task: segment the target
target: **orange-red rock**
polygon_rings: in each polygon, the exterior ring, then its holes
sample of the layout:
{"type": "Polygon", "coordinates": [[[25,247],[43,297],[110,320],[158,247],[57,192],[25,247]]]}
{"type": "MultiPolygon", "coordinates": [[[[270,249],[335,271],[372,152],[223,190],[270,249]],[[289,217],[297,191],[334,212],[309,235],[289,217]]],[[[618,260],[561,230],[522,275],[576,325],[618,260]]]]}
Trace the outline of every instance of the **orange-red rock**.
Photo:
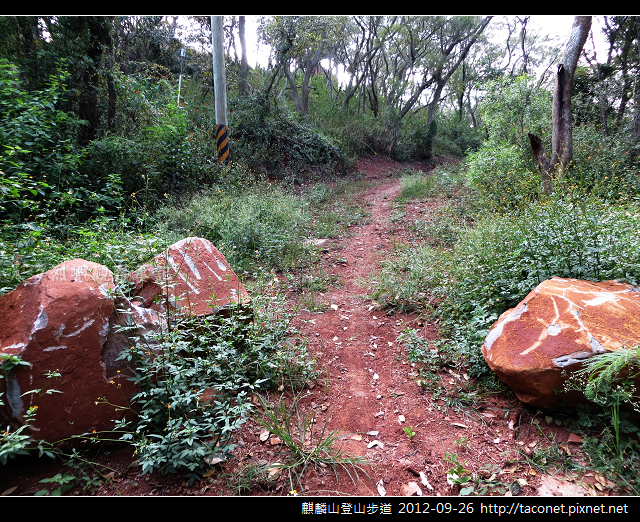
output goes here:
{"type": "Polygon", "coordinates": [[[542,283],[527,295],[525,299],[516,307],[503,313],[492,327],[483,344],[483,354],[489,366],[514,392],[524,404],[544,409],[552,409],[581,400],[581,394],[563,394],[562,401],[555,391],[562,391],[568,374],[580,368],[582,361],[597,354],[632,346],[640,343],[640,288],[613,281],[595,282],[558,278],[553,278],[542,283]]]}
{"type": "Polygon", "coordinates": [[[153,261],[144,265],[129,275],[129,279],[135,286],[135,294],[142,298],[145,307],[160,310],[165,309],[165,300],[169,302],[171,308],[176,308],[189,315],[200,316],[211,315],[232,304],[247,304],[250,300],[248,293],[221,253],[206,238],[188,237],[172,245],[162,254],[155,257],[153,261]]]}
{"type": "Polygon", "coordinates": [[[102,352],[109,333],[109,324],[114,302],[108,292],[114,289],[113,273],[104,266],[80,259],[65,262],[46,272],[27,279],[14,290],[0,298],[0,315],[2,322],[0,333],[0,354],[14,355],[32,364],[31,368],[16,368],[0,381],[0,391],[5,405],[0,411],[4,420],[15,427],[21,425],[24,415],[30,407],[37,406],[37,415],[31,427],[31,435],[37,439],[53,442],[87,432],[113,429],[116,416],[113,408],[94,404],[101,396],[121,405],[130,390],[130,383],[118,373],[121,362],[104,363],[102,352]],[[60,378],[46,378],[45,372],[60,372],[60,378]],[[44,393],[48,390],[56,390],[63,393],[44,393]],[[41,390],[37,393],[23,394],[33,390],[41,390]],[[122,388],[116,386],[119,381],[122,388]]]}
{"type": "Polygon", "coordinates": [[[95,403],[102,397],[114,405],[129,406],[130,395],[137,391],[127,377],[135,373],[117,356],[131,344],[128,335],[145,337],[151,348],[156,343],[152,333],[167,327],[163,304],[167,295],[171,307],[192,315],[211,315],[233,303],[245,304],[249,302],[248,294],[224,258],[209,241],[198,238],[187,238],[168,248],[164,254],[129,276],[136,285],[137,297],[130,300],[120,294],[116,297],[113,273],[104,266],[80,259],[68,261],[46,272],[27,279],[13,291],[0,298],[0,354],[14,355],[31,364],[32,368],[17,367],[0,380],[1,399],[5,404],[0,409],[0,419],[16,428],[24,423],[24,416],[30,407],[37,406],[37,415],[31,426],[31,434],[35,439],[56,442],[79,434],[113,430],[113,420],[122,416],[113,407],[95,403]],[[116,327],[124,324],[138,326],[126,335],[116,327]],[[47,379],[46,372],[59,372],[59,379],[47,379]],[[23,394],[32,390],[41,390],[37,393],[23,394]]]}

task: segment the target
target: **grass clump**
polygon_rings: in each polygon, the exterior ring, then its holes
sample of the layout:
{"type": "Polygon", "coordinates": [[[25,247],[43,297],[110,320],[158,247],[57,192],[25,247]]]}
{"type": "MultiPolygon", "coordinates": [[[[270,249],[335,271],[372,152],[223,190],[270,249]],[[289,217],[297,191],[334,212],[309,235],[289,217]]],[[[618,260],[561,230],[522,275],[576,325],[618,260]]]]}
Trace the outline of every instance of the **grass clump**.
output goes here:
{"type": "Polygon", "coordinates": [[[275,469],[280,469],[288,473],[290,491],[296,494],[304,490],[304,479],[310,466],[317,469],[328,467],[332,468],[338,480],[338,469],[344,470],[354,483],[360,479],[360,473],[367,474],[363,467],[368,464],[365,458],[350,456],[341,448],[341,442],[348,434],[341,433],[340,430],[328,430],[328,416],[322,426],[315,426],[315,416],[313,411],[304,413],[300,404],[301,397],[295,397],[288,407],[282,395],[275,404],[260,398],[261,410],[257,421],[266,429],[281,440],[285,449],[280,462],[271,466],[275,469]]]}
{"type": "Polygon", "coordinates": [[[401,175],[400,179],[401,191],[399,201],[414,199],[419,198],[423,198],[434,195],[434,191],[436,184],[434,177],[427,175],[423,172],[412,169],[406,169],[401,175]]]}
{"type": "Polygon", "coordinates": [[[213,188],[194,196],[181,204],[167,205],[160,209],[155,216],[162,230],[177,236],[193,235],[207,238],[222,252],[235,270],[251,270],[261,266],[283,270],[306,265],[311,259],[312,251],[303,244],[311,226],[311,216],[308,202],[303,198],[268,183],[256,183],[242,190],[225,190],[221,188],[213,188]]]}

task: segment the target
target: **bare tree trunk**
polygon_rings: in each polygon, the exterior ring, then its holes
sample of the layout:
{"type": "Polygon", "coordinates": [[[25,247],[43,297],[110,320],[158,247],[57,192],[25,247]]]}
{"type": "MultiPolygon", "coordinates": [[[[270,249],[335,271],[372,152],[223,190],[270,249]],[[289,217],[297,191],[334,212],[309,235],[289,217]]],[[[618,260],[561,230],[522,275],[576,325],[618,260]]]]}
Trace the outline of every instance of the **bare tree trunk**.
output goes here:
{"type": "Polygon", "coordinates": [[[545,194],[551,194],[553,190],[551,175],[552,168],[551,161],[544,146],[541,139],[530,133],[528,135],[533,153],[538,165],[541,174],[542,186],[545,194]]]}
{"type": "Polygon", "coordinates": [[[552,156],[550,160],[539,137],[530,134],[529,137],[534,156],[536,157],[541,174],[543,189],[547,195],[552,193],[553,187],[552,178],[554,174],[557,180],[561,180],[564,172],[572,159],[573,143],[573,125],[571,111],[571,100],[574,74],[580,54],[588,36],[591,26],[591,16],[577,16],[574,21],[570,37],[565,52],[562,63],[558,65],[552,110],[553,127],[552,132],[552,156]]]}
{"type": "Polygon", "coordinates": [[[307,63],[306,71],[304,71],[301,89],[302,113],[304,121],[308,124],[309,112],[309,104],[310,82],[313,73],[317,68],[323,53],[322,46],[315,51],[315,52],[311,59],[307,63]]]}
{"type": "Polygon", "coordinates": [[[248,87],[248,66],[245,33],[245,16],[239,16],[239,34],[241,49],[240,79],[239,86],[239,96],[247,96],[249,92],[248,87]]]}
{"type": "Polygon", "coordinates": [[[553,154],[552,165],[561,176],[562,171],[567,167],[572,158],[573,144],[572,133],[573,127],[571,111],[571,102],[574,74],[580,54],[588,36],[591,26],[591,16],[577,16],[574,21],[570,38],[566,48],[563,63],[558,66],[557,78],[552,111],[553,128],[552,139],[553,154]]]}
{"type": "Polygon", "coordinates": [[[293,99],[294,99],[296,110],[298,113],[302,114],[303,110],[302,107],[302,103],[299,92],[298,88],[295,81],[295,70],[293,75],[290,70],[290,66],[288,60],[283,63],[282,67],[291,89],[293,99]]]}

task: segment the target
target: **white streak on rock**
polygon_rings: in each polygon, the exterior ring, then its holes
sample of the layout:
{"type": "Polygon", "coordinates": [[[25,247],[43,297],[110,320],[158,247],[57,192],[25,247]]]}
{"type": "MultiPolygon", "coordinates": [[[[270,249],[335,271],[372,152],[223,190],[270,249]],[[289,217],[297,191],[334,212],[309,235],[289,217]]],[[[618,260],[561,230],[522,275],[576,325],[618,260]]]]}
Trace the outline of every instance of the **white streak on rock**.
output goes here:
{"type": "Polygon", "coordinates": [[[555,324],[550,324],[547,328],[547,334],[552,336],[556,336],[557,335],[561,332],[562,328],[562,327],[557,324],[553,323],[555,324]]]}
{"type": "Polygon", "coordinates": [[[47,352],[61,349],[65,349],[68,347],[66,346],[52,346],[54,347],[49,347],[44,349],[43,351],[47,352]]]}
{"type": "Polygon", "coordinates": [[[178,266],[170,255],[167,255],[167,259],[171,266],[175,272],[191,289],[194,293],[199,294],[198,288],[197,290],[180,271],[178,266]]]}
{"type": "Polygon", "coordinates": [[[605,293],[587,301],[582,302],[587,306],[597,306],[603,304],[607,302],[614,302],[617,300],[616,296],[611,293],[605,293]]]}
{"type": "Polygon", "coordinates": [[[199,281],[201,277],[197,268],[197,267],[191,258],[187,253],[183,253],[183,259],[190,269],[194,274],[199,281]]]}
{"type": "Polygon", "coordinates": [[[40,308],[40,312],[34,324],[33,332],[42,329],[46,327],[48,323],[48,317],[42,306],[40,308]]]}
{"type": "Polygon", "coordinates": [[[490,350],[493,343],[502,333],[505,325],[511,322],[519,319],[523,313],[527,311],[527,304],[526,302],[516,308],[492,329],[488,335],[485,340],[485,346],[487,351],[490,350]]]}
{"type": "Polygon", "coordinates": [[[202,261],[202,262],[206,267],[209,271],[213,273],[219,281],[222,281],[222,278],[209,266],[206,262],[202,261]]]}
{"type": "Polygon", "coordinates": [[[75,336],[79,334],[84,330],[90,326],[96,321],[92,319],[87,322],[80,328],[74,332],[66,335],[63,337],[70,337],[75,336]]]}

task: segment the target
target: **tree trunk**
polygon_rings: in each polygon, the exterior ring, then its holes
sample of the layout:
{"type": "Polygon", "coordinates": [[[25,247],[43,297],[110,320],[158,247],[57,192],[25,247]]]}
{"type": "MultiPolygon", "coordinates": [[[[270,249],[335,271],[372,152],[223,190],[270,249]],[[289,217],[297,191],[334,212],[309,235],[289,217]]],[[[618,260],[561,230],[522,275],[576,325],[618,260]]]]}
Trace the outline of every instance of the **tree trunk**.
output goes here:
{"type": "Polygon", "coordinates": [[[317,68],[322,56],[323,50],[320,46],[315,52],[313,56],[306,64],[306,69],[304,72],[301,90],[302,114],[305,122],[308,122],[310,83],[311,78],[313,73],[317,68]]]}
{"type": "Polygon", "coordinates": [[[246,96],[249,94],[248,83],[248,68],[247,53],[245,35],[245,16],[239,16],[239,34],[241,49],[240,79],[239,86],[239,96],[246,96]]]}
{"type": "Polygon", "coordinates": [[[546,194],[551,194],[553,188],[551,178],[552,164],[545,148],[540,138],[530,133],[528,135],[533,153],[538,165],[541,174],[542,186],[543,189],[546,194]]]}
{"type": "Polygon", "coordinates": [[[591,25],[591,16],[577,16],[574,21],[563,59],[563,63],[558,65],[552,110],[553,127],[552,132],[552,156],[550,160],[539,137],[529,134],[530,143],[541,174],[543,191],[550,195],[553,191],[553,176],[558,180],[562,179],[563,173],[572,159],[573,143],[572,133],[573,129],[571,110],[571,100],[574,74],[580,54],[588,36],[591,25]]]}
{"type": "Polygon", "coordinates": [[[552,165],[560,179],[562,175],[572,158],[573,144],[572,133],[573,127],[571,111],[571,102],[574,74],[580,54],[588,36],[591,26],[591,16],[577,16],[574,21],[570,38],[566,48],[563,63],[558,66],[552,111],[553,128],[552,139],[553,156],[552,165]]]}
{"type": "Polygon", "coordinates": [[[289,83],[297,112],[301,115],[303,111],[302,108],[302,103],[299,92],[298,88],[295,81],[295,71],[292,75],[289,65],[288,60],[281,66],[289,83]]]}

